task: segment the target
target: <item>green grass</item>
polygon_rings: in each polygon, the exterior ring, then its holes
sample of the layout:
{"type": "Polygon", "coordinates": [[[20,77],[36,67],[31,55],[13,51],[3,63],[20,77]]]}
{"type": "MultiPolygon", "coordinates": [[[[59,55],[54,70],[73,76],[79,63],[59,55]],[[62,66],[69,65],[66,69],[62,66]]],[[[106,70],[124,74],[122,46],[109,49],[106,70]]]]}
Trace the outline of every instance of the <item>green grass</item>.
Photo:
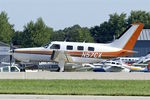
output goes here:
{"type": "Polygon", "coordinates": [[[0,93],[3,94],[42,94],[59,95],[101,95],[120,96],[150,96],[150,80],[0,80],[0,93]]]}

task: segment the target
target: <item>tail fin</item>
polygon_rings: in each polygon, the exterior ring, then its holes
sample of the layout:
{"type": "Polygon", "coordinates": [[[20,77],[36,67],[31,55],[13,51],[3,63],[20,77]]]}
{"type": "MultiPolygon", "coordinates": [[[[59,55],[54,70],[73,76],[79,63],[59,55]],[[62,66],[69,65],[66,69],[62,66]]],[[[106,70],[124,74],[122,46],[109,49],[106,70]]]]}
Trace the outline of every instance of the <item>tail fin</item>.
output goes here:
{"type": "Polygon", "coordinates": [[[142,30],[144,26],[144,24],[140,23],[138,24],[134,24],[130,25],[130,27],[125,30],[126,31],[122,33],[119,38],[118,38],[114,41],[111,43],[111,46],[124,49],[125,50],[133,51],[132,50],[142,30]]]}

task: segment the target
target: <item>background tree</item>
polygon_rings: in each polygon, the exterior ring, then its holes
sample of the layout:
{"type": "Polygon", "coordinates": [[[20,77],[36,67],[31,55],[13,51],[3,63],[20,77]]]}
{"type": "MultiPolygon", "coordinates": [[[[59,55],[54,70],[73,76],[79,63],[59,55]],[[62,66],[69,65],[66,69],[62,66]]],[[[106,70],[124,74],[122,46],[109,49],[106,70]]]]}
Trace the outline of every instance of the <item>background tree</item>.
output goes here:
{"type": "Polygon", "coordinates": [[[28,26],[24,26],[24,29],[22,35],[22,39],[23,37],[22,42],[22,46],[25,47],[29,47],[40,46],[45,44],[49,42],[50,40],[50,36],[53,32],[53,29],[45,25],[45,24],[42,19],[43,18],[38,18],[36,22],[35,23],[32,21],[31,21],[26,25],[28,26]]]}
{"type": "Polygon", "coordinates": [[[9,23],[8,19],[9,20],[9,18],[7,16],[7,15],[4,11],[0,13],[0,41],[7,43],[9,43],[14,33],[13,25],[9,23]]]}
{"type": "Polygon", "coordinates": [[[108,22],[106,21],[103,23],[99,25],[101,26],[96,26],[91,28],[90,31],[92,35],[94,38],[95,42],[101,43],[102,42],[108,42],[113,40],[115,35],[115,37],[117,37],[124,31],[127,26],[126,15],[127,14],[122,13],[119,15],[116,13],[112,14],[110,14],[110,18],[109,18],[108,22]]]}
{"type": "Polygon", "coordinates": [[[110,33],[111,34],[116,37],[120,36],[121,33],[126,29],[128,25],[126,17],[126,14],[122,13],[119,15],[116,13],[114,14],[110,14],[110,18],[108,22],[108,23],[110,27],[109,31],[110,33]]]}
{"type": "Polygon", "coordinates": [[[50,40],[53,41],[64,41],[65,39],[65,32],[62,31],[64,30],[60,30],[53,32],[51,35],[50,40]]]}
{"type": "Polygon", "coordinates": [[[24,38],[22,36],[22,31],[17,31],[13,34],[11,42],[14,44],[12,45],[15,45],[19,47],[20,45],[21,47],[22,41],[24,38]]]}
{"type": "Polygon", "coordinates": [[[143,28],[149,28],[150,30],[150,12],[142,11],[131,11],[131,12],[128,18],[126,18],[126,14],[123,13],[119,14],[116,13],[112,14],[109,15],[109,20],[104,22],[98,26],[95,26],[91,28],[81,27],[79,25],[75,25],[64,29],[64,30],[53,31],[53,29],[47,26],[42,19],[43,18],[38,18],[36,22],[31,21],[24,26],[24,30],[22,31],[16,31],[13,29],[13,25],[8,22],[9,18],[8,18],[6,13],[5,12],[1,12],[0,15],[0,37],[1,41],[6,42],[4,43],[9,43],[10,39],[16,45],[21,45],[21,47],[27,47],[40,46],[49,42],[50,41],[63,41],[65,40],[75,42],[84,42],[82,41],[91,42],[98,42],[98,43],[102,42],[104,43],[112,41],[114,39],[114,35],[117,38],[127,27],[128,25],[133,23],[137,23],[141,22],[145,24],[145,27],[143,28]]]}
{"type": "Polygon", "coordinates": [[[103,23],[99,26],[95,26],[90,29],[90,31],[92,35],[93,38],[94,36],[94,41],[98,43],[102,43],[107,42],[111,40],[112,40],[112,36],[109,34],[109,30],[108,30],[110,26],[109,26],[108,22],[105,22],[103,23]]]}
{"type": "Polygon", "coordinates": [[[74,26],[67,28],[66,27],[63,31],[65,34],[65,39],[66,37],[67,41],[78,42],[83,42],[84,41],[89,42],[93,42],[94,39],[93,38],[91,35],[89,30],[87,29],[89,28],[82,28],[78,25],[74,25],[74,26]]]}
{"type": "Polygon", "coordinates": [[[54,32],[51,36],[51,41],[65,41],[63,40],[74,42],[83,42],[84,41],[89,42],[93,42],[94,38],[93,40],[93,36],[92,38],[90,32],[88,28],[83,28],[78,25],[74,25],[74,26],[66,28],[63,30],[59,30],[54,32]]]}
{"type": "Polygon", "coordinates": [[[129,24],[136,23],[140,23],[138,22],[143,23],[144,23],[144,28],[149,28],[150,30],[150,12],[142,11],[131,11],[130,16],[128,18],[128,22],[129,24]]]}

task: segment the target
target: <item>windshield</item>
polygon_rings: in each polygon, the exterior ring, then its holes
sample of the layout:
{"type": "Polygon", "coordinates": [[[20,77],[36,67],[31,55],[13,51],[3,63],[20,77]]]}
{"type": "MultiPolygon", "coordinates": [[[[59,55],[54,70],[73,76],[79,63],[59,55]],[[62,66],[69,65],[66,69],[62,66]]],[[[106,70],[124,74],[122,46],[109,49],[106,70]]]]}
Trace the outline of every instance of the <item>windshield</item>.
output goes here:
{"type": "Polygon", "coordinates": [[[48,48],[51,43],[52,42],[50,42],[46,44],[41,47],[48,48]]]}
{"type": "Polygon", "coordinates": [[[52,49],[60,49],[60,45],[58,44],[54,44],[49,48],[52,49]]]}

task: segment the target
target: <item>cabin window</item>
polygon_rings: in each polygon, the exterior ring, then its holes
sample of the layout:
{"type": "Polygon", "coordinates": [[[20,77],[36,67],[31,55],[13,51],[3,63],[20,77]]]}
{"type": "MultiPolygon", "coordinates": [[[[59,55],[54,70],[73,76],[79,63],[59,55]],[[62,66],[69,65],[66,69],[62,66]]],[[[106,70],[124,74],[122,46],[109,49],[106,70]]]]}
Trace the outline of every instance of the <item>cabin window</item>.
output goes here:
{"type": "Polygon", "coordinates": [[[54,44],[49,48],[52,49],[60,49],[60,45],[58,44],[54,44]]]}
{"type": "Polygon", "coordinates": [[[68,49],[66,50],[73,50],[73,46],[68,45],[66,48],[68,49]]]}
{"type": "Polygon", "coordinates": [[[94,51],[94,47],[88,47],[88,51],[94,51]]]}
{"type": "Polygon", "coordinates": [[[84,47],[82,46],[78,46],[77,49],[80,50],[84,50],[84,47]]]}

